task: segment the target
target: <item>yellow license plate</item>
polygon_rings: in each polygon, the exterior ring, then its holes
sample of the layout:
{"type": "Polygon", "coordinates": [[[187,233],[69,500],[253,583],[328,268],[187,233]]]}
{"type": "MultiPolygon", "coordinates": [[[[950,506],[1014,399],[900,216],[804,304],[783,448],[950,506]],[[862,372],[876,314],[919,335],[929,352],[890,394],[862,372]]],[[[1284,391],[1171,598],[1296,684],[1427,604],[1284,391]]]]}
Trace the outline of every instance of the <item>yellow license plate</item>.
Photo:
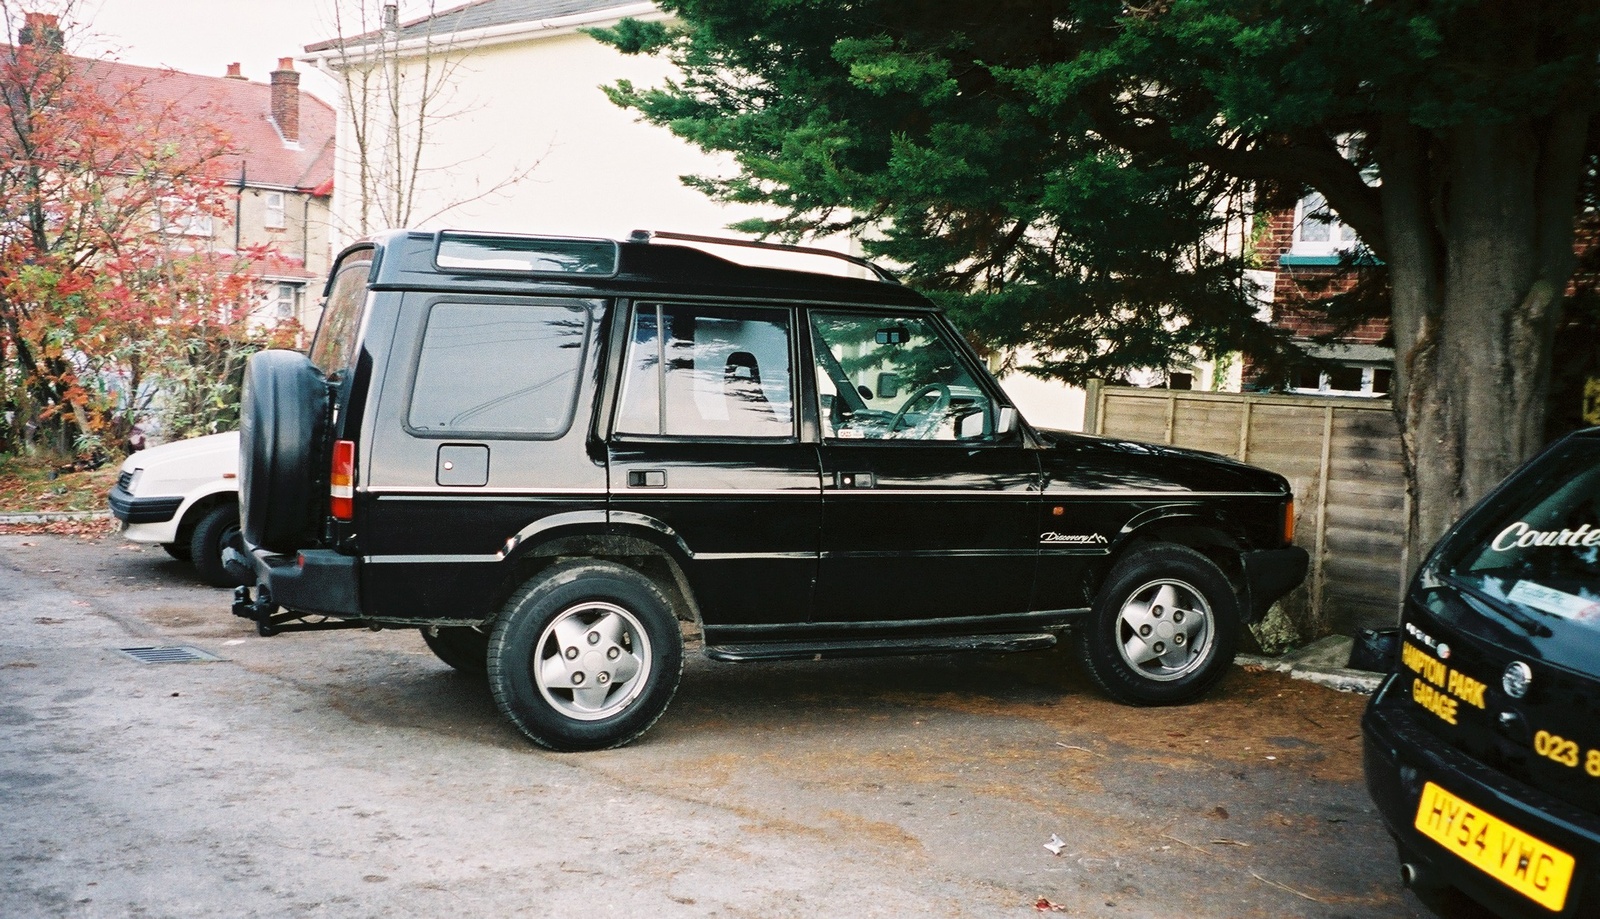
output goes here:
{"type": "Polygon", "coordinates": [[[1575,863],[1573,857],[1557,848],[1485,812],[1429,781],[1424,787],[1414,823],[1416,829],[1468,863],[1528,898],[1553,911],[1561,910],[1565,902],[1575,863]]]}

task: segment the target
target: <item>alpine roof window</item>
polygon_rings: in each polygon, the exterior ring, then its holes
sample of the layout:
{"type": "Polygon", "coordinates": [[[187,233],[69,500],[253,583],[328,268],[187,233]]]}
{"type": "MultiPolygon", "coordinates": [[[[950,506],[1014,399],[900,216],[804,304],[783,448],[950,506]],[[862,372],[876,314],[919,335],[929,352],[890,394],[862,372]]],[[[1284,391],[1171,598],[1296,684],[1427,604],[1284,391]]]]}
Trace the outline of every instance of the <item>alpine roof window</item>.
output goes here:
{"type": "Polygon", "coordinates": [[[517,272],[594,277],[609,277],[617,273],[619,259],[617,242],[611,240],[541,237],[484,236],[441,232],[435,262],[439,268],[475,272],[517,272]]]}

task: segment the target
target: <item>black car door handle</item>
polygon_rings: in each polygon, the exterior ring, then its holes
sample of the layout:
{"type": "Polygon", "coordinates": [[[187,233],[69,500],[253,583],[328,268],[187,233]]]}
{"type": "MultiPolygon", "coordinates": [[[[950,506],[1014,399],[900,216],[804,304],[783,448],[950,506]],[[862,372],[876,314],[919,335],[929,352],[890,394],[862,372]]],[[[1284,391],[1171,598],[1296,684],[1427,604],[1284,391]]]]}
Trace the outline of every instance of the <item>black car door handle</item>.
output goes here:
{"type": "Polygon", "coordinates": [[[667,483],[665,470],[630,470],[627,475],[627,486],[631,488],[645,487],[654,488],[665,487],[667,483]]]}

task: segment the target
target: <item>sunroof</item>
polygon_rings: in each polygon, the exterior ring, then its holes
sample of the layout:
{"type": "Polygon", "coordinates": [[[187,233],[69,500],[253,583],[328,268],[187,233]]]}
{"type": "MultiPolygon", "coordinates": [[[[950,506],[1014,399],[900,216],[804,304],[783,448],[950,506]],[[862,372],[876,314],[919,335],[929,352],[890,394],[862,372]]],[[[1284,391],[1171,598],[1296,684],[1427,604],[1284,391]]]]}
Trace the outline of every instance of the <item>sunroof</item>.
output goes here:
{"type": "Polygon", "coordinates": [[[541,237],[488,236],[442,233],[435,261],[438,268],[471,271],[508,272],[609,277],[617,273],[618,245],[612,240],[541,237]]]}

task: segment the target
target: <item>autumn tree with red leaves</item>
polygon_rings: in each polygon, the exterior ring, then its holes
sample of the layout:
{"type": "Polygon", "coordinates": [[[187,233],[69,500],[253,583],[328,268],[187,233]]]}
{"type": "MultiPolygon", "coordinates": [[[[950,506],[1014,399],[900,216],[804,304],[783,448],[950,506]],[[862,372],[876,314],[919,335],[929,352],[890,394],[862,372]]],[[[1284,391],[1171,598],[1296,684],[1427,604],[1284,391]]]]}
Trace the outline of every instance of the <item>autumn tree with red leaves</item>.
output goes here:
{"type": "Polygon", "coordinates": [[[0,403],[6,411],[0,430],[0,453],[38,445],[83,457],[109,453],[139,419],[155,414],[171,420],[169,434],[199,433],[225,423],[237,404],[236,371],[263,334],[246,321],[271,253],[261,250],[217,251],[208,232],[196,232],[212,218],[226,218],[227,192],[219,170],[231,140],[214,118],[149,92],[145,84],[115,80],[108,62],[68,54],[60,24],[70,16],[70,0],[51,15],[20,12],[10,0],[0,0],[6,42],[0,49],[0,403]]]}

